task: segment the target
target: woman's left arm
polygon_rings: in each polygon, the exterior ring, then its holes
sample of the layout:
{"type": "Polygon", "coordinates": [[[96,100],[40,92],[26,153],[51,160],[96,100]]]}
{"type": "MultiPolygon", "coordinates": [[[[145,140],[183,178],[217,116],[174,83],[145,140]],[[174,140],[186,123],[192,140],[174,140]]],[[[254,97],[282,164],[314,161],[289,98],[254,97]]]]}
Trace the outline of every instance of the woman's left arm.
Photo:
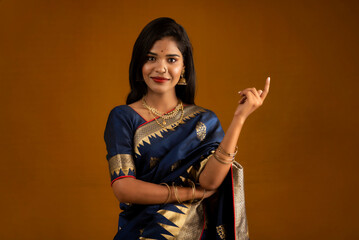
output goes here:
{"type": "MultiPolygon", "coordinates": [[[[268,77],[265,84],[264,90],[258,90],[258,91],[254,88],[248,88],[238,93],[244,98],[240,100],[231,123],[220,145],[226,153],[234,153],[236,148],[237,143],[244,123],[250,114],[262,105],[269,91],[270,82],[270,78],[268,77]]],[[[209,159],[206,165],[199,178],[199,182],[201,186],[206,189],[211,190],[217,189],[221,184],[226,176],[232,164],[224,164],[219,161],[212,155],[209,159]]],[[[218,151],[216,150],[219,156],[218,151]]]]}

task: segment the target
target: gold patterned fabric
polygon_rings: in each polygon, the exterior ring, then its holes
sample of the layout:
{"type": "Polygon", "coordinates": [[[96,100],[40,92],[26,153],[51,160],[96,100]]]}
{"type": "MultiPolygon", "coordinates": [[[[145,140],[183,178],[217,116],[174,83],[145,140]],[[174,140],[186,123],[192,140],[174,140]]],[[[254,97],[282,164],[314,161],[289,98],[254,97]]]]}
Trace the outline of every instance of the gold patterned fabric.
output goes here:
{"type": "MultiPolygon", "coordinates": [[[[170,131],[176,131],[173,127],[177,125],[177,124],[180,119],[179,113],[177,116],[171,119],[168,119],[166,129],[160,126],[154,121],[147,123],[137,130],[134,139],[134,152],[139,155],[141,155],[139,148],[146,143],[151,145],[151,140],[158,138],[163,138],[163,134],[167,133],[170,131]]],[[[184,124],[188,120],[203,112],[207,111],[199,106],[194,105],[184,108],[184,116],[182,120],[179,124],[184,124]]]]}
{"type": "Polygon", "coordinates": [[[135,167],[132,155],[128,154],[117,154],[109,159],[109,169],[112,182],[113,181],[118,178],[121,177],[130,176],[135,177],[135,167]]]}
{"type": "Polygon", "coordinates": [[[177,237],[178,240],[184,240],[193,239],[194,236],[200,236],[202,232],[205,220],[203,216],[204,216],[204,207],[203,202],[195,202],[190,205],[185,222],[183,224],[179,233],[177,237]]]}
{"type": "Polygon", "coordinates": [[[217,235],[218,235],[220,239],[226,239],[226,233],[225,233],[226,231],[224,225],[218,225],[220,226],[216,226],[217,235]]]}
{"type": "Polygon", "coordinates": [[[206,133],[206,126],[203,122],[199,121],[196,126],[196,128],[197,138],[201,141],[203,141],[205,139],[206,133]]]}
{"type": "Polygon", "coordinates": [[[201,161],[189,167],[187,170],[188,175],[190,179],[195,179],[193,180],[197,183],[199,183],[199,177],[205,166],[208,160],[213,154],[213,152],[211,152],[211,154],[205,158],[202,157],[201,161]]]}
{"type": "Polygon", "coordinates": [[[234,203],[235,223],[235,229],[236,239],[239,240],[248,240],[249,238],[248,227],[246,215],[245,202],[244,187],[243,170],[242,166],[237,162],[233,162],[232,169],[233,192],[234,203]]]}

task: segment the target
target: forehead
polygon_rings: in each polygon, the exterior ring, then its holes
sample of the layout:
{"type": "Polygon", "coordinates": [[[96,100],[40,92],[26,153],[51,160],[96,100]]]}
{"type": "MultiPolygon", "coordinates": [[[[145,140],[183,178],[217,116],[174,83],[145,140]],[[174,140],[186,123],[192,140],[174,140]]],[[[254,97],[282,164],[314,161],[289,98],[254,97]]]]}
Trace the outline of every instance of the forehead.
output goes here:
{"type": "Polygon", "coordinates": [[[150,50],[150,52],[156,53],[158,54],[163,53],[170,54],[168,53],[176,54],[180,54],[181,57],[182,55],[179,49],[178,50],[177,42],[171,37],[165,37],[155,42],[150,50]]]}

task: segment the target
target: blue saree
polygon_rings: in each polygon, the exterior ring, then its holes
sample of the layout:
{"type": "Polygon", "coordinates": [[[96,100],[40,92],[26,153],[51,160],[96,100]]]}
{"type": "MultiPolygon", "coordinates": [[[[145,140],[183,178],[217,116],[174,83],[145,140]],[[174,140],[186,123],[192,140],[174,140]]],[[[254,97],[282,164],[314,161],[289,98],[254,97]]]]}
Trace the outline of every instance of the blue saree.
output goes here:
{"type": "MultiPolygon", "coordinates": [[[[195,105],[184,106],[184,118],[180,121],[180,114],[168,120],[165,129],[160,126],[153,120],[148,122],[130,107],[126,105],[121,105],[113,109],[109,115],[105,131],[105,139],[111,179],[112,183],[120,178],[130,177],[157,184],[164,183],[190,187],[190,180],[198,183],[199,176],[209,158],[222,140],[224,133],[216,115],[211,111],[195,105]]],[[[122,211],[119,215],[118,231],[114,239],[202,239],[248,239],[248,233],[244,202],[243,177],[242,167],[234,161],[230,171],[215,195],[205,200],[191,203],[170,203],[163,205],[144,205],[125,203],[119,203],[122,211]]]]}

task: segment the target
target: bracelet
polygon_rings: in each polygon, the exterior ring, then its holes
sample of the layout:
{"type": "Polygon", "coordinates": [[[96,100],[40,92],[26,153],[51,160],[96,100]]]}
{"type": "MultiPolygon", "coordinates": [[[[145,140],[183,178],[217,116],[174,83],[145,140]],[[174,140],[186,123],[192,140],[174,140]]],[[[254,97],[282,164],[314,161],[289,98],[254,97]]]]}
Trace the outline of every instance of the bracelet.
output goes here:
{"type": "Polygon", "coordinates": [[[221,158],[215,153],[213,155],[215,159],[219,162],[223,164],[229,164],[233,163],[235,159],[233,157],[232,160],[228,160],[221,158]]]}
{"type": "Polygon", "coordinates": [[[171,190],[168,184],[166,183],[160,183],[160,185],[163,185],[167,187],[168,189],[168,196],[166,200],[163,204],[163,205],[167,203],[168,203],[169,200],[171,196],[171,190]]]}
{"type": "Polygon", "coordinates": [[[232,157],[229,159],[225,158],[220,156],[216,150],[214,154],[214,155],[218,156],[216,157],[224,161],[229,162],[227,161],[232,161],[233,162],[235,158],[236,157],[232,157]]]}
{"type": "Polygon", "coordinates": [[[195,198],[195,189],[196,191],[195,187],[195,183],[191,180],[190,181],[192,185],[192,198],[190,202],[190,204],[193,203],[193,202],[195,198]]]}
{"type": "Polygon", "coordinates": [[[235,158],[233,156],[232,160],[228,160],[221,158],[218,156],[217,155],[215,152],[213,155],[215,159],[219,162],[223,164],[230,164],[234,162],[235,158]]]}
{"type": "Polygon", "coordinates": [[[218,151],[227,156],[234,157],[235,157],[238,151],[238,146],[235,147],[235,152],[233,153],[227,153],[221,146],[220,144],[218,147],[218,151]]]}
{"type": "Polygon", "coordinates": [[[179,204],[182,204],[182,201],[180,201],[179,196],[178,198],[177,191],[178,191],[177,186],[174,185],[174,181],[172,184],[172,185],[174,188],[174,194],[176,199],[179,204]]]}

